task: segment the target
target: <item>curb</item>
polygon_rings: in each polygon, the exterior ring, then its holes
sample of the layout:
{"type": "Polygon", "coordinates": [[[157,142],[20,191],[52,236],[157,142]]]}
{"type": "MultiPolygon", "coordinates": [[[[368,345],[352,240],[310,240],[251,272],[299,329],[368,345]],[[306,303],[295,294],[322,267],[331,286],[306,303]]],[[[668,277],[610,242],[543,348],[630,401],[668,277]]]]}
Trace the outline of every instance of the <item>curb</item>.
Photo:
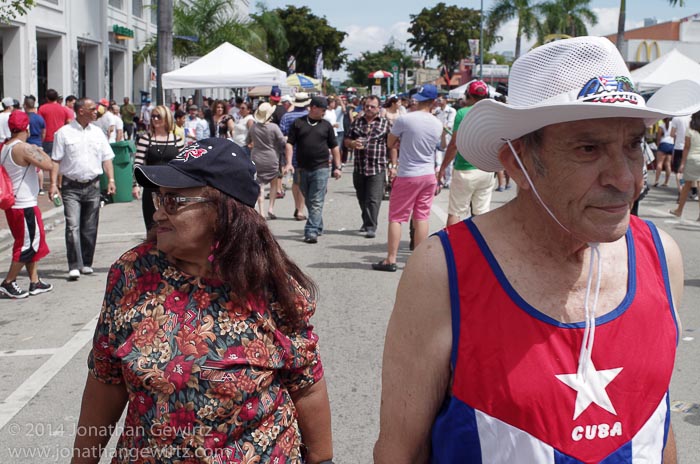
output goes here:
{"type": "MultiPolygon", "coordinates": [[[[63,207],[55,208],[41,212],[44,225],[44,231],[47,233],[55,229],[59,225],[64,222],[63,207]],[[60,217],[55,219],[51,219],[58,214],[61,213],[60,217]]],[[[12,248],[14,240],[9,229],[0,230],[0,253],[12,248]]]]}

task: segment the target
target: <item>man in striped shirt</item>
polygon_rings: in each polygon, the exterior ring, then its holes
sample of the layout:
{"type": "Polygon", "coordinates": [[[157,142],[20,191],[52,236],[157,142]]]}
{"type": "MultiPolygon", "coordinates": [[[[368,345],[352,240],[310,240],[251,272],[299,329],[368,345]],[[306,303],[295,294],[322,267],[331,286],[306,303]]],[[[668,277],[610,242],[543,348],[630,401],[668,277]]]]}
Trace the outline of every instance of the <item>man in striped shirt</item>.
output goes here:
{"type": "Polygon", "coordinates": [[[378,96],[371,95],[365,101],[363,116],[358,118],[354,121],[345,137],[344,143],[347,148],[354,150],[354,164],[353,181],[362,216],[362,226],[359,232],[364,232],[366,238],[375,238],[379,211],[384,192],[385,184],[387,157],[387,139],[390,129],[389,123],[387,119],[379,115],[380,103],[378,96]]]}

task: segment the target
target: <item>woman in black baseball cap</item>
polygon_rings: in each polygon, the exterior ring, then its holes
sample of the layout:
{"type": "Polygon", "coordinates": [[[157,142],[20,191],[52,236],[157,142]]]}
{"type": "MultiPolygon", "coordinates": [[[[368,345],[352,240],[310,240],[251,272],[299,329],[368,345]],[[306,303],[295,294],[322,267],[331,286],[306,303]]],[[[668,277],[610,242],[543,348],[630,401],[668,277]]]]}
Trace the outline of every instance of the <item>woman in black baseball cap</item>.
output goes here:
{"type": "MultiPolygon", "coordinates": [[[[90,375],[85,388],[79,430],[106,430],[95,426],[114,425],[128,402],[126,422],[115,456],[126,456],[117,462],[131,462],[128,457],[145,450],[200,458],[226,455],[226,462],[237,462],[247,456],[258,456],[261,462],[330,462],[332,451],[329,403],[316,336],[309,321],[315,310],[316,286],[285,254],[254,207],[259,194],[254,165],[241,147],[227,139],[213,138],[198,141],[182,150],[176,158],[164,166],[138,166],[134,174],[141,185],[158,189],[153,195],[155,224],[145,243],[127,252],[112,266],[89,360],[90,375]]],[[[79,451],[108,444],[109,436],[78,434],[74,447],[79,451]]]]}

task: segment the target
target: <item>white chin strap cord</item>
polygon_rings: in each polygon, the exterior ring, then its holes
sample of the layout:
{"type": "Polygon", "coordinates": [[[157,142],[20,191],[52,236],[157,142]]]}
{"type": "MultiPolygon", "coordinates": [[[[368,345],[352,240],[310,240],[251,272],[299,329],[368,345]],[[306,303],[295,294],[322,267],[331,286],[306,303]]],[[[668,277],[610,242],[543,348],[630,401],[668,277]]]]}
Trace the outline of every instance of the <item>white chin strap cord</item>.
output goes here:
{"type": "MultiPolygon", "coordinates": [[[[591,249],[591,255],[584,303],[585,317],[585,328],[578,361],[577,376],[583,378],[585,383],[586,377],[591,360],[595,336],[595,318],[600,288],[602,268],[601,256],[598,242],[589,242],[588,244],[591,249]],[[596,274],[596,282],[592,308],[589,303],[594,271],[596,274]]],[[[542,199],[517,153],[513,147],[510,140],[506,139],[505,141],[508,145],[534,194],[539,203],[553,220],[565,231],[572,236],[571,231],[560,222],[542,199]]]]}

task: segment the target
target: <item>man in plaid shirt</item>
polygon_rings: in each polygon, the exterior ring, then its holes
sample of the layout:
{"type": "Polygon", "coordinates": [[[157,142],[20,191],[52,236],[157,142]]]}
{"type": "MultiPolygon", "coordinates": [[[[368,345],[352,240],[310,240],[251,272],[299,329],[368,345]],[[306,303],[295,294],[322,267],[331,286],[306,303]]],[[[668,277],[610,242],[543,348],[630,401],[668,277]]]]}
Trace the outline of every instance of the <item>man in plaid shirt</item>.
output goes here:
{"type": "Polygon", "coordinates": [[[375,238],[379,211],[385,187],[385,174],[387,162],[387,139],[390,129],[389,123],[386,118],[379,116],[380,102],[377,96],[372,95],[366,98],[363,115],[355,120],[346,134],[344,143],[347,148],[354,150],[354,163],[353,182],[362,215],[362,226],[359,232],[364,232],[366,238],[375,238]]]}

